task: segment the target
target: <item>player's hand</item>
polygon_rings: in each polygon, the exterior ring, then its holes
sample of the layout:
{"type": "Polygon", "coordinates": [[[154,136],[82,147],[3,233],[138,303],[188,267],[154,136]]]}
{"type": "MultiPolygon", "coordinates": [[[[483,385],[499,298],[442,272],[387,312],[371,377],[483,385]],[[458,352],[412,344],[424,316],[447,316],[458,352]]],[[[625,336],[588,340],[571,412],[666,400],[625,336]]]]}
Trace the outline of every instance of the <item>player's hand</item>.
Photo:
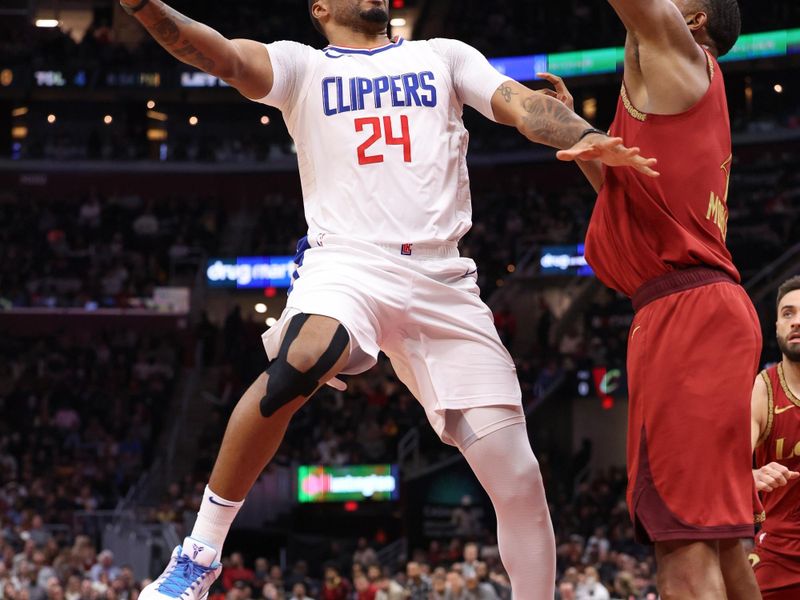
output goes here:
{"type": "Polygon", "coordinates": [[[624,147],[622,138],[602,135],[593,133],[586,136],[572,147],[568,149],[559,151],[556,156],[561,161],[572,161],[579,160],[583,161],[598,160],[611,167],[621,167],[626,166],[631,167],[651,177],[659,177],[659,173],[652,168],[658,163],[655,158],[643,158],[638,147],[630,148],[624,147]]]}
{"type": "Polygon", "coordinates": [[[800,477],[800,473],[792,471],[780,463],[773,462],[764,466],[759,469],[753,470],[753,475],[756,485],[758,491],[770,492],[780,487],[787,485],[789,481],[796,479],[800,477]]]}
{"type": "Polygon", "coordinates": [[[537,91],[563,102],[568,108],[574,111],[574,100],[565,83],[562,78],[553,74],[546,72],[536,73],[536,76],[547,81],[553,85],[554,89],[545,88],[537,91]]]}

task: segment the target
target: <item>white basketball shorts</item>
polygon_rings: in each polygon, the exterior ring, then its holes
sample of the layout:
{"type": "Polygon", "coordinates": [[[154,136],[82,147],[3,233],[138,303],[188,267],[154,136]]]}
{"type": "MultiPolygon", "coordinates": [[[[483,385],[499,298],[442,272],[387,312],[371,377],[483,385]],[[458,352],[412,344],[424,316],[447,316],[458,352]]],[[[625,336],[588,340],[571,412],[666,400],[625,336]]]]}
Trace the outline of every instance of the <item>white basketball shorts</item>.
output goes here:
{"type": "Polygon", "coordinates": [[[343,374],[360,374],[375,365],[380,350],[388,356],[398,377],[421,403],[434,430],[447,443],[454,443],[444,432],[446,411],[486,406],[504,406],[521,407],[521,393],[513,361],[497,335],[490,309],[480,300],[475,262],[471,259],[459,257],[456,245],[381,245],[329,235],[321,235],[300,247],[297,259],[298,267],[283,316],[262,337],[269,360],[277,356],[285,327],[293,316],[299,313],[327,316],[340,322],[350,334],[351,352],[343,374]]]}

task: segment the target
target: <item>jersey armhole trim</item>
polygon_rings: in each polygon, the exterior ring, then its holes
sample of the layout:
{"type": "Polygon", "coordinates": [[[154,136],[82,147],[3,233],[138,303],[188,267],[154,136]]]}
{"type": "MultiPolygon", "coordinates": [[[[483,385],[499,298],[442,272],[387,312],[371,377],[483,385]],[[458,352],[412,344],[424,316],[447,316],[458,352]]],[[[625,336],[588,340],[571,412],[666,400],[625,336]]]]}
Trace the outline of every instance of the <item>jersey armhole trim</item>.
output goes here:
{"type": "Polygon", "coordinates": [[[760,374],[766,385],[768,397],[768,412],[766,428],[759,438],[756,445],[759,446],[767,440],[771,434],[773,428],[774,418],[774,397],[772,383],[769,374],[767,370],[763,370],[760,374]]]}
{"type": "Polygon", "coordinates": [[[789,387],[786,381],[782,362],[778,364],[777,370],[780,384],[785,394],[792,404],[800,408],[800,400],[794,394],[789,387]]]}

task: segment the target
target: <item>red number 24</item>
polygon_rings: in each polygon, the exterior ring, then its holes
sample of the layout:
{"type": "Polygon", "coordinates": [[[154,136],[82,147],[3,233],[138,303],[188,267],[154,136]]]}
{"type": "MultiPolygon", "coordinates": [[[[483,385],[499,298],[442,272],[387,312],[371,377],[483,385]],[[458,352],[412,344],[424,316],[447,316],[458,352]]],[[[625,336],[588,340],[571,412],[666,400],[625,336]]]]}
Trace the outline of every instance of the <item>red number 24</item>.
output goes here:
{"type": "Polygon", "coordinates": [[[374,144],[385,135],[385,141],[387,145],[398,145],[403,147],[404,162],[411,162],[411,145],[408,116],[404,115],[400,116],[401,133],[400,137],[395,137],[392,126],[391,116],[384,116],[383,121],[378,117],[371,117],[359,118],[355,120],[355,132],[361,132],[368,126],[372,128],[372,133],[365,142],[358,146],[357,150],[359,166],[384,162],[383,154],[367,155],[366,151],[374,144]]]}

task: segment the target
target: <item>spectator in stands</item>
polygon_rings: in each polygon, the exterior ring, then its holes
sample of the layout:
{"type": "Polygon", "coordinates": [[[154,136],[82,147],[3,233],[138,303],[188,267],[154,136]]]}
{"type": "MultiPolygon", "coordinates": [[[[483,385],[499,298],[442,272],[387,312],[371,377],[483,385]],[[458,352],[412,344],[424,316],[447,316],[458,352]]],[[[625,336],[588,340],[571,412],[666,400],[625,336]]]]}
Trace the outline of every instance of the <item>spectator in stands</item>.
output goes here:
{"type": "Polygon", "coordinates": [[[292,595],[289,600],[314,600],[307,595],[307,591],[306,587],[303,583],[299,582],[293,585],[292,590],[292,595]]]}
{"type": "Polygon", "coordinates": [[[99,582],[104,576],[107,581],[113,581],[120,573],[120,569],[114,565],[114,556],[112,551],[108,549],[104,549],[97,557],[97,563],[92,566],[89,572],[89,575],[94,582],[99,582]]]}
{"type": "Polygon", "coordinates": [[[563,581],[558,588],[557,600],[577,600],[575,592],[575,588],[574,584],[570,581],[563,581]]]}
{"type": "Polygon", "coordinates": [[[317,586],[315,581],[308,575],[308,563],[304,560],[298,560],[294,565],[292,572],[286,580],[285,585],[294,589],[295,584],[302,583],[306,592],[311,595],[316,595],[317,591],[317,586]]]}
{"type": "Polygon", "coordinates": [[[263,600],[284,600],[285,596],[283,590],[278,586],[272,582],[266,582],[262,587],[262,596],[263,600]]]}
{"type": "Polygon", "coordinates": [[[354,577],[354,585],[356,592],[356,600],[374,600],[378,590],[374,584],[370,582],[366,575],[362,573],[354,577]]]}
{"type": "Polygon", "coordinates": [[[466,578],[473,577],[476,573],[476,565],[477,567],[479,553],[477,543],[470,542],[465,544],[463,550],[463,561],[460,565],[462,575],[466,578]]]}
{"type": "Polygon", "coordinates": [[[608,600],[610,595],[606,587],[601,584],[597,569],[592,566],[587,566],[584,571],[582,578],[579,583],[576,590],[576,600],[608,600]]]}
{"type": "Polygon", "coordinates": [[[406,593],[402,585],[401,585],[387,574],[381,574],[376,581],[375,585],[377,592],[375,596],[375,600],[404,600],[407,598],[406,593]]]}
{"type": "Polygon", "coordinates": [[[320,595],[321,600],[347,600],[351,592],[351,587],[348,581],[339,574],[338,570],[335,567],[329,566],[325,568],[323,585],[320,595]]]}
{"type": "Polygon", "coordinates": [[[432,590],[431,583],[429,579],[423,576],[422,570],[419,563],[412,561],[407,564],[406,571],[407,578],[406,585],[409,600],[427,600],[432,590]]]}
{"type": "Polygon", "coordinates": [[[248,583],[252,583],[255,578],[254,572],[245,566],[243,557],[241,553],[235,552],[230,556],[228,565],[223,572],[223,587],[227,590],[231,589],[237,581],[242,581],[248,583]]]}
{"type": "Polygon", "coordinates": [[[268,579],[269,575],[269,564],[268,560],[264,557],[257,557],[254,562],[254,567],[253,571],[254,577],[254,583],[259,585],[268,579]]]}
{"type": "Polygon", "coordinates": [[[357,547],[353,555],[353,563],[360,565],[365,568],[378,563],[378,558],[374,549],[370,547],[367,538],[362,537],[357,540],[357,547]]]}

